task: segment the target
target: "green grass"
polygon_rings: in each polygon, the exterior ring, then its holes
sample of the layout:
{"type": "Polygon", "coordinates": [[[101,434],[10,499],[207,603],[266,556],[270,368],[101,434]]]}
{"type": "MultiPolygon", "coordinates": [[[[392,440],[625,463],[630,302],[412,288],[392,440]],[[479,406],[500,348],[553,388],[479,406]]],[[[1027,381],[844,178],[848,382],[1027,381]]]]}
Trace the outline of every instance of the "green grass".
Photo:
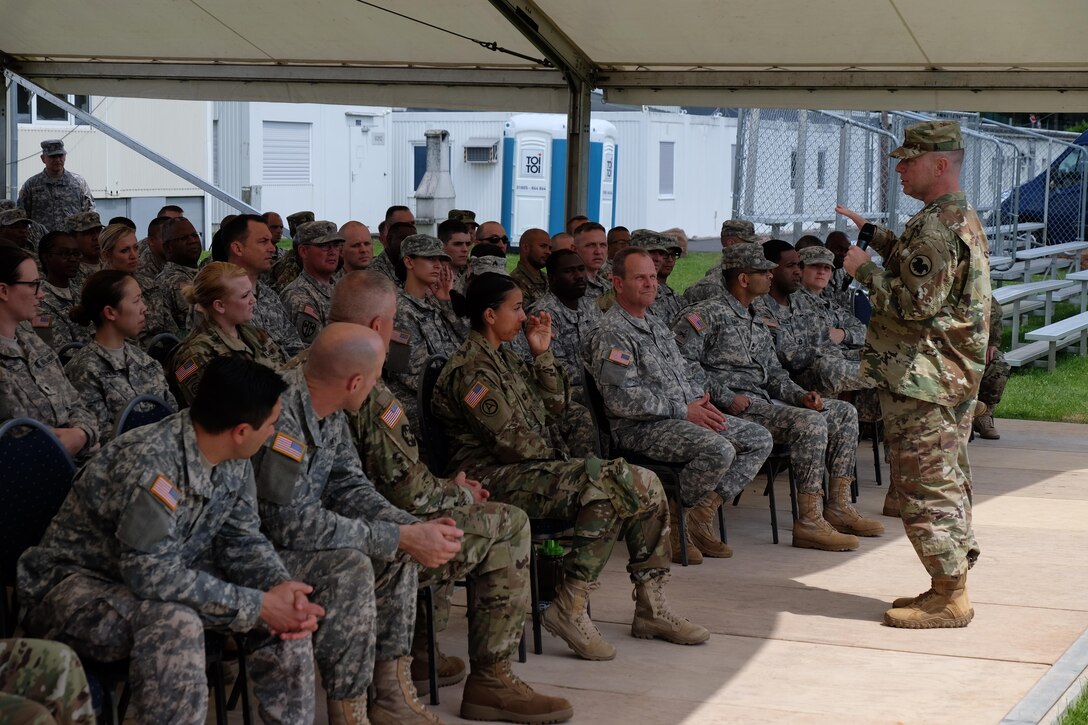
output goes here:
{"type": "Polygon", "coordinates": [[[1058,725],[1088,725],[1088,691],[1086,689],[1062,716],[1058,720],[1058,725]]]}

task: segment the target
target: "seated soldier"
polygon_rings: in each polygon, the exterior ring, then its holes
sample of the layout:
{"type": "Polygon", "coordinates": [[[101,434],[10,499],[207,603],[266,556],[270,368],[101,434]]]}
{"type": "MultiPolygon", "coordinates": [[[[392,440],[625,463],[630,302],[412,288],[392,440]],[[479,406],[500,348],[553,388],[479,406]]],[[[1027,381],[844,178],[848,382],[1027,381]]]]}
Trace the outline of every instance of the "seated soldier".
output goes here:
{"type": "Polygon", "coordinates": [[[614,658],[616,649],[603,639],[586,608],[619,533],[623,532],[629,552],[628,571],[635,587],[635,612],[631,634],[643,638],[659,637],[675,643],[694,644],[709,639],[708,631],[671,612],[665,596],[670,564],[667,509],[661,483],[653,473],[618,459],[603,461],[590,453],[595,436],[587,409],[570,402],[566,376],[550,351],[551,321],[547,313],[528,318],[525,336],[534,361],[531,366],[501,344],[517,336],[525,319],[520,288],[506,275],[486,274],[472,280],[467,297],[472,333],[446,365],[437,380],[432,408],[445,425],[453,444],[449,472],[462,470],[482,483],[493,499],[520,507],[532,518],[554,518],[574,524],[572,552],[565,558],[565,581],[544,616],[544,626],[584,659],[607,660],[614,658]]]}
{"type": "MultiPolygon", "coordinates": [[[[380,378],[361,410],[345,412],[365,471],[377,489],[390,503],[424,520],[450,516],[465,533],[460,550],[448,564],[420,572],[420,587],[434,586],[434,630],[442,633],[448,621],[453,582],[467,578],[472,602],[468,609],[470,674],[465,686],[461,709],[462,716],[471,719],[560,722],[573,716],[569,701],[536,693],[510,670],[510,659],[518,647],[529,602],[528,564],[530,543],[528,518],[519,508],[487,500],[488,492],[462,472],[449,479],[436,478],[423,462],[403,403],[380,378]]],[[[330,319],[368,327],[380,335],[387,348],[393,331],[397,305],[396,287],[381,274],[359,272],[345,275],[334,290],[330,319]]],[[[430,658],[422,599],[418,601],[411,673],[417,688],[427,687],[430,658]]],[[[464,661],[443,655],[435,641],[439,686],[452,685],[464,678],[464,661]]]]}
{"type": "Polygon", "coordinates": [[[544,229],[532,228],[523,232],[519,240],[519,260],[511,276],[523,291],[525,309],[531,308],[536,301],[548,291],[548,280],[543,272],[547,258],[551,251],[550,237],[544,229]]]}
{"type": "MultiPolygon", "coordinates": [[[[700,563],[702,556],[729,557],[733,551],[719,539],[712,522],[719,507],[751,482],[773,447],[770,435],[761,426],[724,415],[714,406],[704,388],[693,384],[668,326],[649,311],[655,299],[658,273],[647,251],[633,245],[617,254],[613,261],[613,282],[617,303],[601,319],[588,351],[588,365],[601,393],[614,437],[622,447],[664,462],[684,464],[680,476],[689,542],[689,563],[700,563]]],[[[677,507],[672,505],[673,562],[680,559],[677,507]]]]}
{"type": "Polygon", "coordinates": [[[269,541],[260,532],[250,458],[273,432],[285,384],[274,371],[234,356],[210,364],[192,408],[114,439],[77,474],[73,487],[38,545],[25,551],[18,563],[18,596],[25,609],[24,626],[31,635],[62,641],[82,655],[107,663],[128,659],[133,716],[138,723],[205,723],[208,709],[208,687],[205,669],[205,629],[240,634],[256,631],[259,644],[246,661],[265,722],[297,723],[314,721],[314,681],[310,637],[323,610],[307,599],[312,587],[292,579],[269,541]]]}
{"type": "Polygon", "coordinates": [[[884,532],[881,522],[861,517],[850,503],[858,436],[857,412],[850,404],[835,400],[824,401],[818,392],[805,390],[794,383],[778,362],[773,339],[764,318],[755,311],[753,301],[770,290],[770,273],[775,264],[767,259],[758,245],[742,243],[723,249],[724,294],[690,306],[674,327],[680,351],[710,391],[711,399],[729,413],[759,423],[770,431],[776,442],[790,445],[790,460],[797,487],[799,517],[793,528],[793,546],[836,551],[856,550],[859,542],[854,535],[876,536],[884,532]],[[823,502],[823,477],[825,462],[830,475],[830,490],[826,509],[823,502]]]}
{"type": "Polygon", "coordinates": [[[81,290],[73,282],[79,267],[80,252],[74,238],[67,231],[48,232],[39,243],[38,250],[41,271],[45,278],[42,287],[44,295],[39,304],[40,314],[32,320],[33,329],[52,349],[57,350],[72,342],[86,343],[90,338],[90,331],[70,319],[69,313],[79,300],[81,290]]]}
{"type": "MultiPolygon", "coordinates": [[[[720,265],[712,265],[707,271],[703,279],[690,286],[683,295],[686,303],[690,305],[708,298],[721,295],[723,285],[720,265]]],[[[723,222],[720,234],[720,241],[723,250],[732,245],[740,243],[760,243],[761,239],[755,232],[754,225],[750,221],[738,219],[730,219],[723,222]]]]}
{"type": "MultiPolygon", "coordinates": [[[[277,260],[271,271],[272,286],[280,295],[286,287],[297,278],[301,271],[301,263],[295,241],[299,225],[316,220],[313,211],[301,211],[287,216],[288,229],[292,242],[291,249],[277,260]]],[[[282,235],[282,226],[280,230],[282,235]]]]}
{"type": "Polygon", "coordinates": [[[312,221],[299,226],[295,240],[296,249],[302,264],[302,272],[282,291],[282,299],[303,343],[308,345],[326,323],[333,285],[332,278],[338,267],[343,239],[334,223],[329,221],[312,221]]]}
{"type": "Polygon", "coordinates": [[[574,247],[585,263],[587,274],[587,296],[595,300],[611,290],[611,278],[601,274],[601,270],[606,261],[607,255],[607,236],[605,228],[600,223],[584,220],[572,231],[574,247]]]}
{"type": "Polygon", "coordinates": [[[187,334],[190,315],[190,304],[185,297],[184,291],[193,281],[197,272],[197,264],[202,251],[202,241],[191,222],[182,217],[170,219],[162,224],[161,231],[166,262],[153,284],[153,291],[147,299],[148,311],[144,337],[145,341],[158,334],[167,333],[183,338],[187,334]]]}
{"type": "Polygon", "coordinates": [[[91,211],[85,211],[71,215],[65,219],[65,229],[72,234],[82,254],[76,276],[73,282],[77,290],[81,288],[83,283],[90,274],[101,267],[99,237],[104,227],[97,212],[91,211]]]}

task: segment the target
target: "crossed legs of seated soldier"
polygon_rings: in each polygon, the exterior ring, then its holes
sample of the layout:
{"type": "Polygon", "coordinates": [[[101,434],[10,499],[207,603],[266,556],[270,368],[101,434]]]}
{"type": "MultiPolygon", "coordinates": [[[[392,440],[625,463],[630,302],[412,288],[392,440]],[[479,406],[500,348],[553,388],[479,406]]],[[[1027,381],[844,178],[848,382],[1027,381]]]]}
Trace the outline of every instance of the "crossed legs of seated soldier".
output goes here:
{"type": "MultiPolygon", "coordinates": [[[[617,438],[623,447],[663,462],[685,464],[680,473],[680,487],[686,512],[689,564],[700,564],[703,556],[722,558],[732,556],[732,550],[718,538],[714,521],[719,506],[733,498],[752,481],[769,455],[773,446],[772,436],[761,425],[726,415],[727,429],[717,433],[686,420],[672,419],[629,425],[617,432],[617,438]]],[[[672,562],[680,562],[679,530],[676,505],[670,501],[672,562]]]]}
{"type": "Polygon", "coordinates": [[[745,419],[758,423],[769,430],[775,442],[790,445],[790,462],[797,489],[798,518],[793,525],[793,546],[838,551],[854,550],[859,546],[856,536],[877,536],[884,532],[883,525],[878,521],[862,517],[852,506],[850,491],[854,476],[858,434],[857,412],[849,403],[824,398],[822,411],[786,405],[776,405],[758,398],[752,398],[750,407],[742,414],[745,419]],[[825,466],[830,475],[829,495],[825,506],[823,499],[823,477],[825,466]]]}

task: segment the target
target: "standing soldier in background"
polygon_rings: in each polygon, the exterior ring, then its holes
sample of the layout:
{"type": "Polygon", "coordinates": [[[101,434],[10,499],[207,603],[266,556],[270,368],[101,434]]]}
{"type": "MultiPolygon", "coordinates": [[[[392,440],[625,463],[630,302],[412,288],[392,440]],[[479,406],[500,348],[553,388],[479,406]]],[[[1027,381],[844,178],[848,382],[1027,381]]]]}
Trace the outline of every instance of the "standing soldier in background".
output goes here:
{"type": "Polygon", "coordinates": [[[884,259],[884,270],[879,269],[864,248],[851,247],[844,261],[844,270],[868,288],[873,309],[862,362],[862,373],[877,380],[891,458],[892,484],[898,489],[901,515],[908,536],[931,577],[931,588],[917,597],[897,599],[883,617],[886,625],[907,628],[965,627],[975,615],[966,592],[967,571],[979,554],[971,524],[972,486],[966,446],[986,357],[991,294],[987,241],[979,219],[959,187],[964,145],[958,123],[932,120],[907,127],[903,144],[892,152],[905,194],[925,202],[925,207],[908,221],[902,237],[869,223],[858,214],[840,205],[835,209],[860,227],[859,242],[868,242],[884,259]]]}
{"type": "Polygon", "coordinates": [[[24,210],[30,219],[43,225],[48,231],[65,230],[65,219],[74,214],[95,210],[94,200],[85,178],[65,169],[66,151],[62,140],[49,140],[41,142],[42,153],[40,158],[45,166],[44,170],[26,181],[20,191],[17,205],[24,210]]]}

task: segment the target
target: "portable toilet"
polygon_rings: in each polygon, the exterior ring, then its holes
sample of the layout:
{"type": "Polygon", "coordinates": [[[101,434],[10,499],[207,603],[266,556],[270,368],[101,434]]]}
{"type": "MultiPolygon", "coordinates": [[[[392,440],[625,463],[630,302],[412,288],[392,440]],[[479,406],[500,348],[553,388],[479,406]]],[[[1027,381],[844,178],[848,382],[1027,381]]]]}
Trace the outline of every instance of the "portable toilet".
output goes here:
{"type": "MultiPolygon", "coordinates": [[[[502,222],[510,237],[515,240],[528,228],[543,228],[554,234],[565,229],[566,120],[565,116],[557,114],[522,114],[511,117],[505,124],[503,144],[503,179],[502,222]]],[[[609,228],[615,225],[615,192],[617,151],[615,126],[607,121],[591,120],[589,183],[587,203],[587,217],[609,228]]]]}

